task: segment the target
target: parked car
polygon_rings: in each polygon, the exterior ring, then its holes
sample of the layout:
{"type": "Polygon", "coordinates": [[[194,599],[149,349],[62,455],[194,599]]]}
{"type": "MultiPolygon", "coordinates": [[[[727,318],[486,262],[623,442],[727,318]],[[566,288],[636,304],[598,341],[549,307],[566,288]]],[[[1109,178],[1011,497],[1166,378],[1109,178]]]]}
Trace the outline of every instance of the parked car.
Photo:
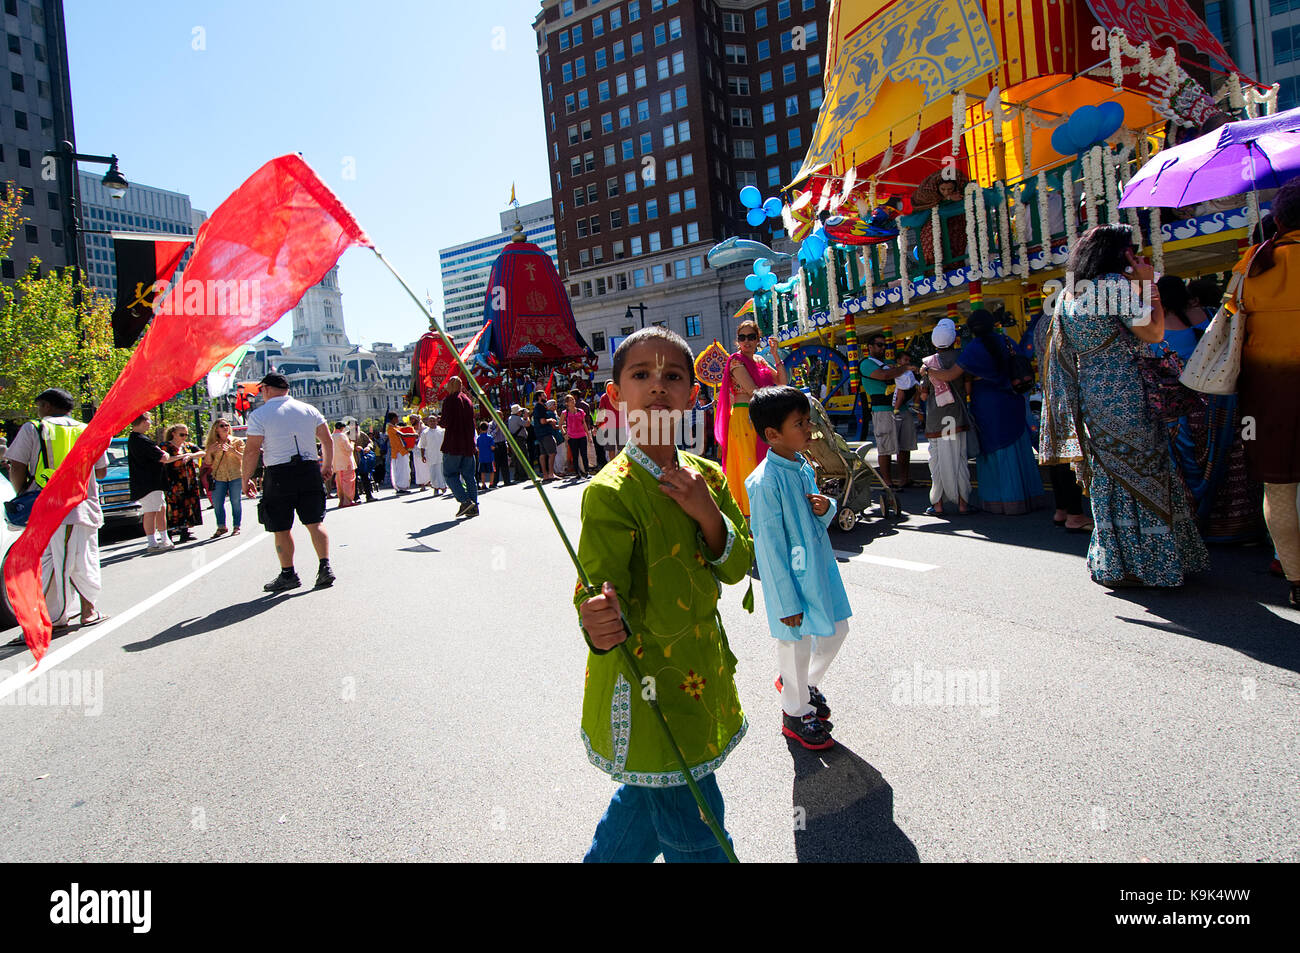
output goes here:
{"type": "Polygon", "coordinates": [[[106,526],[132,522],[139,523],[141,518],[141,502],[131,500],[129,488],[129,473],[127,461],[127,438],[118,437],[112,440],[107,452],[109,465],[106,475],[99,479],[100,500],[106,526]]]}

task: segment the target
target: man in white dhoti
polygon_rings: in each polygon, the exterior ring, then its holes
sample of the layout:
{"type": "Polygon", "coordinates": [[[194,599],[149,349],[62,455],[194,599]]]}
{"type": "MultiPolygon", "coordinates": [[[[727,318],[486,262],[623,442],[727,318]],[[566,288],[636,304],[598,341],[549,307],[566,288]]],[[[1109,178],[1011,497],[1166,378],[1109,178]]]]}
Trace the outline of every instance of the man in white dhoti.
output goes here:
{"type": "Polygon", "coordinates": [[[428,469],[428,483],[437,495],[448,489],[443,470],[442,442],[446,431],[438,425],[437,418],[431,414],[423,419],[424,427],[417,444],[416,466],[418,474],[421,464],[428,469]]]}
{"type": "Polygon", "coordinates": [[[420,442],[427,428],[422,417],[418,415],[412,415],[410,419],[416,429],[416,448],[413,452],[414,478],[414,485],[422,490],[430,485],[431,474],[426,457],[418,451],[420,442]]]}
{"type": "MultiPolygon", "coordinates": [[[[83,626],[94,625],[104,618],[95,606],[102,589],[97,533],[103,521],[97,478],[107,474],[108,458],[104,454],[96,463],[94,474],[88,478],[86,500],[71,510],[54,533],[42,557],[42,582],[48,611],[55,629],[68,626],[79,605],[79,619],[83,626]]],[[[39,394],[35,402],[39,421],[24,423],[8,450],[9,476],[16,491],[21,494],[34,485],[43,488],[86,426],[69,416],[74,404],[71,394],[61,389],[52,388],[39,394]]]]}
{"type": "MultiPolygon", "coordinates": [[[[922,391],[925,407],[925,424],[929,453],[929,464],[932,480],[930,495],[931,506],[924,511],[928,515],[943,515],[944,499],[955,500],[960,514],[972,512],[975,508],[968,503],[972,491],[969,468],[967,440],[970,424],[970,417],[961,379],[947,383],[927,377],[922,391]]],[[[957,360],[955,323],[945,317],[936,326],[930,338],[938,351],[923,361],[923,369],[951,368],[957,360]]]]}

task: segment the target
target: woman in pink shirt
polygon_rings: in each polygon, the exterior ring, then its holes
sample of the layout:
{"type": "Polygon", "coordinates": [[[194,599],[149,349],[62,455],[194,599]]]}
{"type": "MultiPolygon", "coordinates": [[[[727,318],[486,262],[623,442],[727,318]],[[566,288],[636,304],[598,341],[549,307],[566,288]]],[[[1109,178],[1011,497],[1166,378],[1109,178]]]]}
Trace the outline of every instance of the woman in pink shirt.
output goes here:
{"type": "Polygon", "coordinates": [[[588,432],[585,413],[577,406],[576,398],[570,393],[565,400],[564,423],[573,473],[576,476],[588,477],[590,469],[587,453],[587,444],[588,432]],[[582,464],[581,474],[577,469],[580,459],[582,464]]]}

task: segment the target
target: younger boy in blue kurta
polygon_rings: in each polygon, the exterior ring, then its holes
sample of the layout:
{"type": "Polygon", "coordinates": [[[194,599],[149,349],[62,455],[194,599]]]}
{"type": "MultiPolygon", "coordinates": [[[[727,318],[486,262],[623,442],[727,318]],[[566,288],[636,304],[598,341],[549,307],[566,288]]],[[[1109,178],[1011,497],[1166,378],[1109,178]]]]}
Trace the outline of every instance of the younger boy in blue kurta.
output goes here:
{"type": "Polygon", "coordinates": [[[838,509],[834,501],[818,493],[812,467],[798,455],[812,439],[807,396],[793,387],[766,387],[754,392],[748,408],[755,430],[770,447],[767,456],[744,481],[751,503],[751,526],[771,633],[778,641],[778,690],[782,692],[783,734],[816,751],[832,746],[829,706],[818,687],[847,634],[851,610],[826,530],[838,509]]]}

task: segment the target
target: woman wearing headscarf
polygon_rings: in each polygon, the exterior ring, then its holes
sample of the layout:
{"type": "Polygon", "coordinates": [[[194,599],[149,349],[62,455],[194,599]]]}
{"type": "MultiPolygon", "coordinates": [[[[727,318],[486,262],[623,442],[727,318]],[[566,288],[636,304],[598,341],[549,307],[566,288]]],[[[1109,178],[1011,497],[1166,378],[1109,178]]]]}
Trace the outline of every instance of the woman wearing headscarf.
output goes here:
{"type": "MultiPolygon", "coordinates": [[[[961,514],[969,513],[975,508],[969,505],[971,494],[967,440],[969,424],[964,390],[957,381],[947,382],[927,379],[921,390],[925,408],[925,428],[929,451],[929,465],[932,478],[928,515],[943,515],[945,499],[955,501],[961,514]]],[[[958,354],[955,348],[956,326],[952,320],[941,319],[932,332],[931,341],[937,351],[922,361],[923,373],[933,369],[948,370],[956,365],[958,354]]]]}
{"type": "Polygon", "coordinates": [[[719,392],[714,427],[714,432],[720,448],[720,457],[731,492],[741,511],[747,518],[750,514],[749,502],[743,481],[766,456],[768,446],[756,434],[748,412],[749,398],[757,388],[788,384],[786,373],[780,361],[775,337],[769,338],[769,347],[775,366],[756,355],[760,337],[759,326],[754,320],[744,320],[737,328],[737,351],[729,357],[726,370],[719,392]]]}
{"type": "Polygon", "coordinates": [[[1150,288],[1154,275],[1150,264],[1140,259],[1128,225],[1098,225],[1085,232],[1072,250],[1066,271],[1077,279],[1058,299],[1049,336],[1040,446],[1044,463],[1072,463],[1089,497],[1095,526],[1089,547],[1088,564],[1093,581],[1108,587],[1183,585],[1185,574],[1208,569],[1208,553],[1191,517],[1185,492],[1168,451],[1167,428],[1150,410],[1138,363],[1140,353],[1164,336],[1164,314],[1159,294],[1150,288]],[[1132,287],[1142,282],[1140,296],[1132,287]]]}
{"type": "Polygon", "coordinates": [[[1246,321],[1238,388],[1243,423],[1252,425],[1244,447],[1250,477],[1264,483],[1264,517],[1290,588],[1289,605],[1300,609],[1300,514],[1297,507],[1297,494],[1300,489],[1300,360],[1300,180],[1292,179],[1278,190],[1271,210],[1278,229],[1274,236],[1247,254],[1235,269],[1247,273],[1240,294],[1246,321]]]}
{"type": "MultiPolygon", "coordinates": [[[[1257,541],[1263,537],[1262,486],[1248,478],[1237,395],[1207,395],[1202,407],[1168,424],[1170,452],[1190,494],[1193,514],[1204,540],[1220,543],[1257,541]]],[[[1189,287],[1177,276],[1164,276],[1156,283],[1165,316],[1164,344],[1185,363],[1192,355],[1212,316],[1194,304],[1189,287]]],[[[1198,294],[1212,295],[1201,284],[1198,294]]],[[[1153,352],[1162,353],[1159,345],[1152,344],[1153,352]]]]}
{"type": "Polygon", "coordinates": [[[1021,514],[1046,504],[1047,498],[1030,443],[1025,397],[1012,388],[1010,373],[1011,344],[996,331],[993,317],[986,309],[975,309],[966,322],[973,338],[960,352],[953,368],[930,370],[930,378],[949,383],[967,372],[972,378],[970,408],[978,440],[977,477],[981,508],[988,512],[1008,515],[1021,514]]]}

